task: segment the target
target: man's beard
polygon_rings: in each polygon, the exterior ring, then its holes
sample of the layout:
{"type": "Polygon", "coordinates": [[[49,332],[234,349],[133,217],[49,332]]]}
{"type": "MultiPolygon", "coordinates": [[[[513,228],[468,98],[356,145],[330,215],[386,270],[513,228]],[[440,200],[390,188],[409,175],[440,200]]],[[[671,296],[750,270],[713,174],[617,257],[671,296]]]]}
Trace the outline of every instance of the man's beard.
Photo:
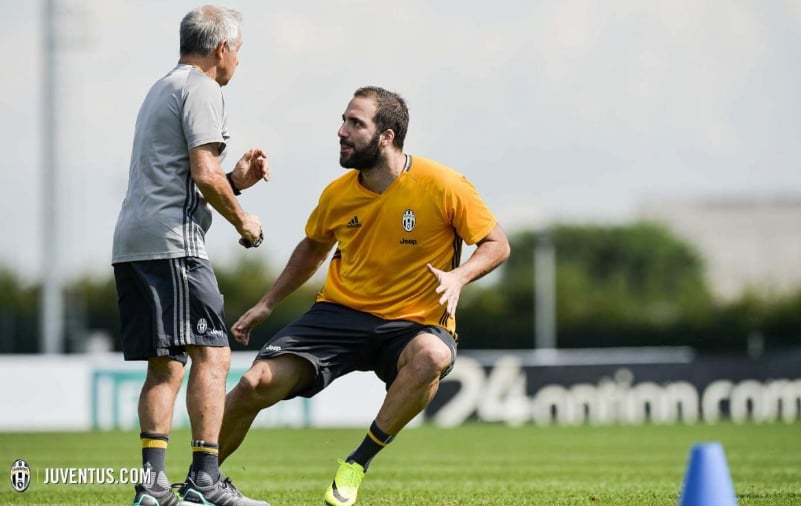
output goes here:
{"type": "Polygon", "coordinates": [[[380,132],[376,134],[367,146],[357,151],[353,145],[347,145],[355,150],[348,156],[340,154],[340,165],[344,168],[353,168],[361,171],[368,170],[375,166],[380,156],[379,142],[380,132]]]}

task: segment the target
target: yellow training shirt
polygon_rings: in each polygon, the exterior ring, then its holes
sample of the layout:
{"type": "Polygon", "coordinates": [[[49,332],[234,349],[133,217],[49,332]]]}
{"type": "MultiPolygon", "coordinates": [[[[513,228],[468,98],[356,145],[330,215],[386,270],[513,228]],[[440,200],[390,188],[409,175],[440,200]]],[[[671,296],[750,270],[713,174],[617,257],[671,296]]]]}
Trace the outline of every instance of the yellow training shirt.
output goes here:
{"type": "Polygon", "coordinates": [[[472,184],[462,175],[449,168],[424,158],[410,156],[406,170],[380,195],[359,184],[359,170],[350,170],[325,188],[308,220],[305,231],[310,239],[320,242],[337,242],[337,248],[329,266],[326,282],[318,294],[317,301],[333,302],[386,319],[400,319],[444,327],[455,334],[455,320],[446,316],[446,307],[439,304],[440,295],[434,292],[438,285],[436,278],[427,270],[426,263],[448,272],[460,264],[462,241],[471,245],[487,236],[497,222],[472,184]]]}

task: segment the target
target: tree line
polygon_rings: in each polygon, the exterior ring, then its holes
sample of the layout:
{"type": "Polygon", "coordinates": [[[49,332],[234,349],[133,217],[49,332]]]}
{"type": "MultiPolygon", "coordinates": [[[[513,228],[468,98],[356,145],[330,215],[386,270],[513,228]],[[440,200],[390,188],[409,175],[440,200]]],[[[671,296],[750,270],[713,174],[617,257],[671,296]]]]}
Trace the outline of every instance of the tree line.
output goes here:
{"type": "MultiPolygon", "coordinates": [[[[533,260],[538,241],[549,240],[555,251],[556,340],[559,348],[634,346],[691,346],[702,351],[741,353],[754,346],[775,349],[801,345],[801,288],[786,296],[770,296],[754,292],[743,293],[737,300],[717,301],[705,280],[703,262],[699,253],[658,225],[645,223],[614,226],[557,225],[545,232],[523,231],[510,235],[512,256],[489,281],[468,285],[463,291],[457,315],[460,348],[481,349],[530,349],[534,342],[536,273],[533,260]]],[[[65,351],[80,351],[87,333],[100,330],[112,336],[115,348],[119,350],[119,326],[113,277],[110,268],[107,276],[81,278],[65,287],[65,351]]],[[[39,285],[25,285],[9,269],[0,269],[0,353],[36,353],[39,348],[39,285]]],[[[250,255],[229,266],[216,266],[220,288],[225,297],[226,320],[230,324],[262,296],[276,276],[263,259],[250,255]]],[[[255,349],[276,331],[300,315],[312,304],[321,284],[312,280],[286,299],[252,335],[250,349],[255,349]]],[[[245,349],[232,342],[234,350],[245,349]]]]}

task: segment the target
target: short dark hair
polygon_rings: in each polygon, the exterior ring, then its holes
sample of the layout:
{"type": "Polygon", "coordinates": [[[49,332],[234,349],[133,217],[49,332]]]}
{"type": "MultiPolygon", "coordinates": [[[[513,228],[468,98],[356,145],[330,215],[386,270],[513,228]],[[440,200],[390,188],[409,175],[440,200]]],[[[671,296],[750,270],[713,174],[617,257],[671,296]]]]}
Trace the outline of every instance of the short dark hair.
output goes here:
{"type": "Polygon", "coordinates": [[[241,17],[240,13],[232,9],[208,5],[196,8],[185,15],[180,24],[180,55],[196,55],[209,56],[223,40],[227,40],[229,47],[233,47],[240,35],[240,27],[241,17]]]}
{"type": "Polygon", "coordinates": [[[408,129],[409,117],[409,112],[405,100],[398,94],[376,86],[367,86],[357,89],[354,94],[354,97],[370,98],[375,102],[377,109],[373,121],[376,125],[378,132],[382,132],[388,129],[393,129],[394,135],[393,145],[402,150],[408,129]]]}

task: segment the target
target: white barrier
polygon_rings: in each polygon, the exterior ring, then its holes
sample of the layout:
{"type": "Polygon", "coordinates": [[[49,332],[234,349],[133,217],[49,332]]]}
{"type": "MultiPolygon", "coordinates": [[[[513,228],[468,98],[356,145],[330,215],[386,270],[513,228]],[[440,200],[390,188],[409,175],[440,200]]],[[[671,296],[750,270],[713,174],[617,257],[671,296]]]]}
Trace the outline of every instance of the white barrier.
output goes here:
{"type": "MultiPolygon", "coordinates": [[[[138,427],[137,414],[137,401],[145,375],[146,366],[144,362],[125,362],[120,354],[95,354],[54,356],[36,355],[0,356],[0,431],[76,430],[103,429],[134,429],[138,427]]],[[[356,372],[339,379],[313,399],[297,398],[282,402],[261,412],[253,426],[266,427],[280,426],[351,427],[368,427],[379,409],[385,393],[384,384],[371,373],[356,372]]],[[[238,352],[232,354],[232,361],[226,389],[233,387],[252,362],[256,352],[238,352]]],[[[185,383],[176,402],[173,427],[188,427],[188,420],[185,405],[185,383]]]]}
{"type": "MultiPolygon", "coordinates": [[[[465,352],[461,354],[452,373],[448,376],[424,416],[437,425],[450,426],[474,420],[519,424],[650,423],[714,423],[720,419],[761,422],[781,421],[792,423],[801,420],[801,349],[757,360],[746,358],[697,358],[687,349],[579,350],[465,352]]],[[[45,430],[137,429],[137,403],[146,368],[143,362],[124,362],[120,354],[0,357],[0,431],[45,430]]],[[[298,398],[280,403],[260,413],[253,425],[259,427],[366,427],[373,420],[384,398],[384,384],[371,373],[356,372],[341,378],[312,399],[298,398]]],[[[226,389],[233,387],[255,358],[255,352],[234,352],[226,389]]],[[[173,426],[188,427],[184,387],[177,398],[173,426]]],[[[415,425],[423,422],[422,414],[413,421],[415,425]]]]}

